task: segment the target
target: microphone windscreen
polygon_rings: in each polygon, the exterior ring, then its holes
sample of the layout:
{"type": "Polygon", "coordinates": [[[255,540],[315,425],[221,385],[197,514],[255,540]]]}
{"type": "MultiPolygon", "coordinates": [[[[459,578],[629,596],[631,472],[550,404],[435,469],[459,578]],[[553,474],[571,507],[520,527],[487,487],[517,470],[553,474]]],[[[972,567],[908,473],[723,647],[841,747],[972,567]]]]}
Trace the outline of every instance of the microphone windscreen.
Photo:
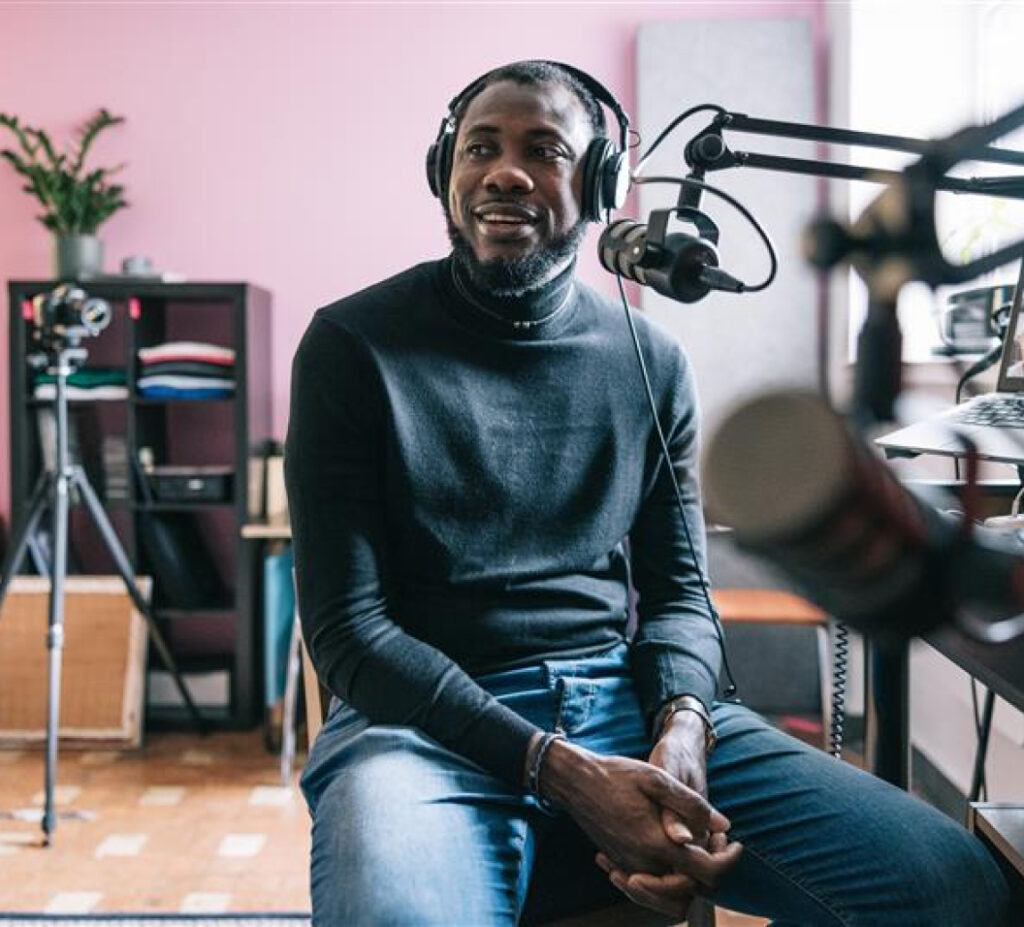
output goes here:
{"type": "Polygon", "coordinates": [[[601,233],[598,244],[599,259],[603,267],[611,273],[620,275],[643,284],[647,283],[643,270],[640,266],[646,244],[647,225],[628,219],[619,219],[607,226],[601,233]]]}
{"type": "Polygon", "coordinates": [[[943,585],[936,577],[943,552],[955,530],[947,519],[906,490],[890,470],[853,436],[845,422],[812,392],[793,390],[762,395],[741,406],[726,419],[711,440],[702,466],[706,502],[710,519],[731,527],[739,544],[765,556],[791,578],[806,596],[833,614],[865,630],[898,630],[908,635],[941,621],[949,609],[941,600],[943,585]]]}

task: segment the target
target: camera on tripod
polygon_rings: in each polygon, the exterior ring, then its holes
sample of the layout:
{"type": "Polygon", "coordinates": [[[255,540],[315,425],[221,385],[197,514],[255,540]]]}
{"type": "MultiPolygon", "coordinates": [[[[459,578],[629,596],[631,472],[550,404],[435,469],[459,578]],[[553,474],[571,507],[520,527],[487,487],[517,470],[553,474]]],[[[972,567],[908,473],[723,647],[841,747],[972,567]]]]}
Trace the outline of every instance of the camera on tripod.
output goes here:
{"type": "Polygon", "coordinates": [[[34,339],[46,347],[61,343],[75,345],[84,337],[97,335],[109,325],[112,317],[112,309],[108,302],[99,298],[89,296],[82,288],[72,284],[61,284],[48,293],[39,294],[32,299],[25,317],[35,325],[34,339]]]}

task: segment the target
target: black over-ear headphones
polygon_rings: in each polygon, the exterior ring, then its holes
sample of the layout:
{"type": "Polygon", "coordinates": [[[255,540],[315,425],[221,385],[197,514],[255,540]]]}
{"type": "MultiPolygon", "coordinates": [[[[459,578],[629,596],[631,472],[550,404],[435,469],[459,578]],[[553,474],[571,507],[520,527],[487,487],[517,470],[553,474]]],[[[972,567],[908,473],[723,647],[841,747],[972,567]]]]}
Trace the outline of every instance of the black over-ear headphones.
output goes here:
{"type": "MultiPolygon", "coordinates": [[[[628,156],[629,117],[612,93],[593,77],[569,65],[554,61],[540,60],[536,63],[550,65],[572,76],[589,92],[614,113],[620,128],[619,147],[606,137],[593,138],[584,156],[581,211],[584,219],[591,221],[604,221],[604,213],[624,205],[630,182],[630,170],[628,156]]],[[[499,69],[495,69],[476,79],[451,100],[435,141],[429,147],[426,158],[427,178],[431,193],[444,201],[447,197],[458,125],[457,114],[464,99],[471,95],[499,69]]]]}

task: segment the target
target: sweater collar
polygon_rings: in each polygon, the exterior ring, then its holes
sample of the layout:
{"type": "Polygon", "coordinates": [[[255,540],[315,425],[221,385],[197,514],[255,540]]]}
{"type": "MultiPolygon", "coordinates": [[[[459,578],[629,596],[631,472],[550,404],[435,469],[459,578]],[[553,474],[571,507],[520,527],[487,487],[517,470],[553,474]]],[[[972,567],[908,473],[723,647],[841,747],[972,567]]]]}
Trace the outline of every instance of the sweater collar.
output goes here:
{"type": "Polygon", "coordinates": [[[456,309],[460,317],[475,327],[502,338],[525,339],[550,337],[572,314],[576,302],[575,271],[575,259],[553,279],[521,296],[513,297],[497,296],[481,289],[473,283],[465,269],[450,256],[443,263],[442,270],[449,288],[455,296],[456,309]]]}

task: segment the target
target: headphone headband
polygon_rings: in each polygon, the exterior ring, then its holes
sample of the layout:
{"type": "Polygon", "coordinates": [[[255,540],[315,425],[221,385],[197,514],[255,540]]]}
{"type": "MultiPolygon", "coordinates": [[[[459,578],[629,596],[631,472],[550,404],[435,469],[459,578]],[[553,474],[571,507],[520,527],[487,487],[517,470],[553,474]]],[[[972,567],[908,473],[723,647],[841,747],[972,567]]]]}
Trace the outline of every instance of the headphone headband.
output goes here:
{"type": "Polygon", "coordinates": [[[605,104],[614,114],[620,130],[619,147],[620,151],[627,151],[630,122],[629,116],[614,95],[594,77],[571,65],[550,59],[525,59],[490,70],[470,83],[449,101],[446,115],[442,124],[442,132],[449,123],[453,131],[457,128],[455,123],[457,110],[464,99],[473,93],[476,88],[487,81],[495,73],[520,64],[545,64],[562,71],[574,78],[600,102],[605,104]]]}

